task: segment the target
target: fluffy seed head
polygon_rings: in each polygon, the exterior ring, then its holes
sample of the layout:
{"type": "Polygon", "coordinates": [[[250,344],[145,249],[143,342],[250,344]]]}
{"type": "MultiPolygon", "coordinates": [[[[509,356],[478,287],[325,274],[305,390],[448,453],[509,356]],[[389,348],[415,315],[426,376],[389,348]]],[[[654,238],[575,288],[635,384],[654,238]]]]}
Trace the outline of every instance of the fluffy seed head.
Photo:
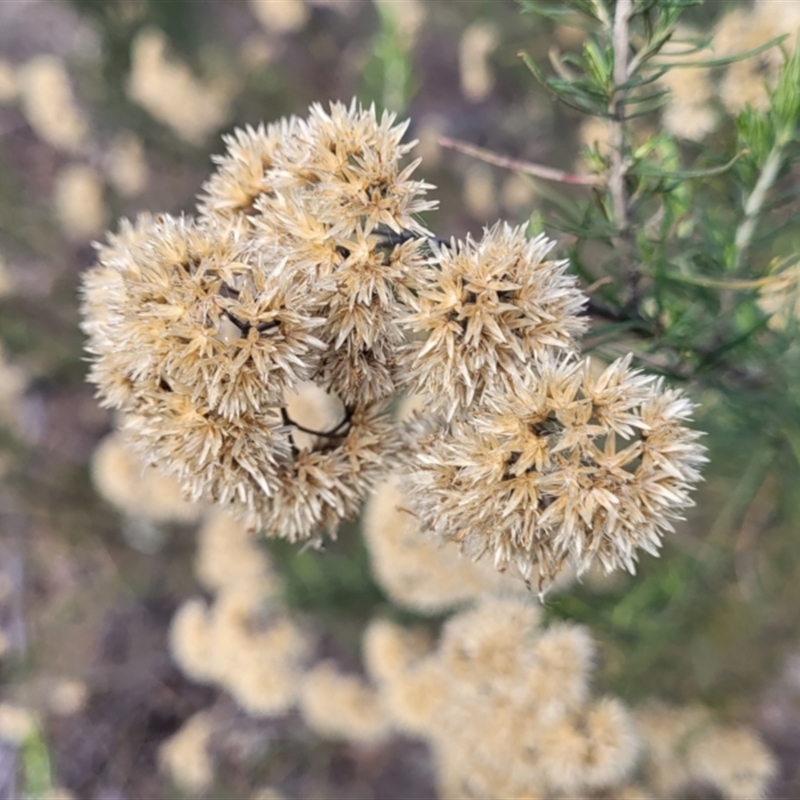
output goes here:
{"type": "Polygon", "coordinates": [[[325,661],[318,664],[304,676],[299,699],[299,710],[307,725],[322,736],[350,741],[373,743],[384,738],[388,732],[388,720],[377,692],[356,676],[341,673],[333,663],[325,661]]]}
{"type": "Polygon", "coordinates": [[[378,118],[374,107],[365,109],[354,102],[348,107],[341,103],[332,103],[327,113],[319,103],[311,107],[309,117],[299,122],[296,131],[279,155],[276,171],[279,191],[299,190],[307,194],[308,207],[336,232],[351,231],[362,224],[367,232],[382,224],[394,231],[408,230],[425,233],[415,216],[434,207],[435,203],[422,199],[431,185],[410,178],[420,161],[401,166],[401,162],[416,143],[401,143],[409,122],[397,124],[395,115],[385,112],[378,118]]]}
{"type": "Polygon", "coordinates": [[[383,404],[370,404],[345,411],[335,425],[322,433],[308,446],[301,449],[295,446],[291,457],[281,463],[275,473],[275,489],[254,499],[250,506],[247,522],[270,536],[296,541],[318,537],[321,530],[326,529],[333,535],[340,521],[355,518],[367,493],[392,467],[399,445],[395,427],[383,404]]]}
{"type": "Polygon", "coordinates": [[[90,337],[87,348],[96,358],[90,378],[98,384],[100,394],[108,405],[127,408],[140,405],[142,396],[177,390],[230,420],[246,412],[257,413],[282,401],[283,390],[308,377],[313,368],[315,353],[323,346],[311,333],[322,322],[304,311],[303,295],[271,277],[272,266],[247,258],[236,227],[201,226],[186,218],[164,216],[152,221],[145,217],[100,251],[99,273],[90,271],[84,290],[85,330],[90,337]],[[130,388],[127,396],[117,388],[120,380],[130,388]],[[115,373],[121,377],[115,381],[108,376],[115,373]],[[101,307],[98,320],[92,315],[101,307]]]}
{"type": "Polygon", "coordinates": [[[455,419],[448,429],[424,435],[404,489],[422,525],[446,540],[458,541],[467,552],[477,557],[489,552],[500,570],[515,564],[526,578],[534,576],[541,592],[569,560],[583,573],[596,561],[608,571],[622,567],[633,571],[637,548],[657,554],[662,534],[691,502],[689,491],[700,478],[698,467],[706,460],[696,432],[686,427],[693,406],[682,394],[629,367],[630,357],[615,362],[598,377],[592,375],[588,361],[582,364],[565,357],[540,361],[535,373],[517,393],[497,400],[495,410],[482,413],[478,419],[455,419]]]}
{"type": "Polygon", "coordinates": [[[494,396],[510,393],[524,381],[530,360],[553,351],[573,351],[586,322],[578,316],[585,301],[574,278],[565,274],[566,262],[546,259],[554,243],[541,236],[529,241],[523,229],[497,223],[478,243],[471,239],[435,249],[435,266],[416,272],[415,296],[411,301],[415,311],[405,321],[412,333],[425,336],[410,343],[404,352],[404,372],[410,390],[425,394],[431,408],[444,411],[450,417],[473,404],[492,404],[494,396]]]}
{"type": "Polygon", "coordinates": [[[212,156],[217,168],[203,187],[203,191],[198,200],[198,209],[202,218],[213,218],[224,222],[239,221],[247,224],[247,216],[255,213],[255,206],[260,197],[272,195],[274,191],[269,171],[274,167],[277,153],[294,134],[297,127],[297,119],[289,118],[266,126],[262,123],[256,128],[249,126],[235,129],[233,133],[222,137],[227,151],[222,155],[212,156]]]}

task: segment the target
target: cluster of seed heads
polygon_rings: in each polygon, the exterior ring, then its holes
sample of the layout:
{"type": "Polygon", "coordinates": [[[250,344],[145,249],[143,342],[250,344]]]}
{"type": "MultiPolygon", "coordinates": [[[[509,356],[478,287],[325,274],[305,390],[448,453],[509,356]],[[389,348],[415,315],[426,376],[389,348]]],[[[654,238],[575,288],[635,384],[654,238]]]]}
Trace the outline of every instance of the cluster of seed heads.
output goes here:
{"type": "Polygon", "coordinates": [[[404,163],[414,144],[402,142],[408,123],[353,105],[312,106],[308,117],[235,131],[198,201],[196,217],[141,216],[107,237],[83,283],[83,326],[92,360],[91,377],[104,404],[119,410],[124,433],[149,461],[176,475],[188,495],[225,505],[267,536],[313,541],[359,513],[365,495],[388,473],[403,470],[410,511],[419,518],[422,532],[459,543],[474,558],[489,553],[500,569],[512,566],[543,589],[569,560],[584,571],[595,559],[608,569],[633,566],[637,548],[656,551],[662,533],[688,504],[704,458],[695,432],[685,426],[693,407],[686,398],[619,360],[598,375],[579,356],[585,300],[566,262],[548,258],[554,243],[502,222],[485,231],[481,240],[441,242],[421,222],[420,215],[436,207],[425,195],[433,187],[412,177],[419,161],[404,163]],[[418,394],[426,412],[402,427],[388,412],[393,397],[418,394]],[[306,392],[315,411],[310,424],[292,415],[292,401],[306,392]],[[334,419],[323,428],[312,421],[334,419]]]}

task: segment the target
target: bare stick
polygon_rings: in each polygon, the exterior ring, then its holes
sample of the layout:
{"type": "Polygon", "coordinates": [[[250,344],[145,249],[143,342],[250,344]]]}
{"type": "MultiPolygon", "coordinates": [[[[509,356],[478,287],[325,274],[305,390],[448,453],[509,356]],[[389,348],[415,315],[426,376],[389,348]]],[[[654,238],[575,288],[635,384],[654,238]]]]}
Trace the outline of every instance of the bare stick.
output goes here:
{"type": "Polygon", "coordinates": [[[580,175],[525,161],[514,159],[468,143],[442,136],[438,140],[440,145],[479,159],[485,162],[499,167],[524,173],[547,180],[576,185],[603,185],[603,178],[593,175],[580,175]]]}
{"type": "Polygon", "coordinates": [[[766,160],[757,182],[745,204],[744,217],[736,230],[735,239],[735,262],[732,270],[735,274],[740,272],[757,227],[759,219],[769,191],[777,178],[783,162],[784,143],[780,140],[773,147],[766,160]]]}
{"type": "Polygon", "coordinates": [[[609,145],[611,162],[608,182],[617,234],[618,244],[626,274],[628,287],[627,308],[632,309],[638,308],[640,275],[632,257],[631,229],[628,214],[628,199],[625,183],[628,166],[625,154],[625,90],[622,88],[628,79],[629,20],[632,8],[632,0],[618,0],[615,9],[612,34],[614,51],[614,68],[613,72],[615,87],[609,106],[609,145]]]}

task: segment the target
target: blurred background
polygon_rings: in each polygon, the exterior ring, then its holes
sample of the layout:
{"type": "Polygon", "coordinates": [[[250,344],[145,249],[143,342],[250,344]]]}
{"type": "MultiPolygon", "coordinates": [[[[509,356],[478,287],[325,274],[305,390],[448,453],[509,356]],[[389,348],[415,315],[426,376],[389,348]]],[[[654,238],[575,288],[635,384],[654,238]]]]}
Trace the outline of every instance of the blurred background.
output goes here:
{"type": "MultiPolygon", "coordinates": [[[[221,135],[239,125],[304,114],[311,103],[356,99],[408,115],[423,163],[416,174],[435,185],[440,208],[427,219],[440,237],[476,234],[497,219],[546,221],[555,201],[551,186],[441,146],[440,136],[460,139],[502,154],[572,171],[585,171],[582,148],[604,142],[603,128],[556,104],[540,89],[517,54],[522,48],[542,63],[553,45],[567,49],[580,44],[581,32],[527,14],[511,0],[190,0],[18,0],[0,3],[0,676],[0,797],[76,797],[88,800],[189,797],[268,798],[267,785],[296,798],[433,798],[434,779],[426,747],[397,737],[375,745],[326,741],[310,733],[295,712],[261,719],[247,714],[221,686],[192,682],[174,663],[167,644],[172,615],[188,597],[209,591],[193,564],[202,509],[188,508],[157,478],[144,486],[140,469],[109,435],[113,417],[98,406],[88,385],[78,315],[78,277],[93,261],[92,241],[138,211],[188,213],[222,146],[221,135]],[[171,756],[162,746],[200,710],[206,723],[192,747],[171,756]]],[[[698,427],[708,431],[711,463],[692,518],[668,542],[660,561],[645,555],[639,576],[589,580],[548,598],[545,614],[589,625],[601,651],[596,683],[632,703],[651,697],[710,706],[723,717],[753,725],[782,762],[774,797],[800,797],[800,569],[798,468],[790,447],[763,446],[765,408],[757,394],[733,409],[717,393],[698,388],[698,427]]],[[[283,577],[282,597],[328,656],[357,665],[360,631],[376,613],[419,622],[420,612],[401,608],[372,576],[357,523],[323,554],[268,545],[283,577]]],[[[730,137],[724,93],[695,102],[689,127],[676,106],[662,124],[683,128],[689,149],[705,136],[730,137]]],[[[703,3],[690,17],[703,30],[745,3],[703,3]]],[[[782,19],[737,45],[746,50],[794,26],[782,19]]],[[[748,74],[740,74],[733,105],[746,94],[748,74]]],[[[675,95],[689,105],[693,91],[676,84],[675,95]]],[[[435,631],[442,617],[428,613],[422,623],[435,631]]]]}

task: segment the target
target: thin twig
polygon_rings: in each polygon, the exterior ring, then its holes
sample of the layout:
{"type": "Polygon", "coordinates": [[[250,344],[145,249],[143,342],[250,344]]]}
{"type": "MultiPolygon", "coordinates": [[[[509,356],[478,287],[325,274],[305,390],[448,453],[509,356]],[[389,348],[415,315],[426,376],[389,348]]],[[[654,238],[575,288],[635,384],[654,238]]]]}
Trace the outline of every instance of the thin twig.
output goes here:
{"type": "Polygon", "coordinates": [[[585,315],[590,316],[596,316],[614,322],[621,322],[628,321],[629,317],[618,310],[592,297],[590,297],[585,306],[585,315]]]}
{"type": "Polygon", "coordinates": [[[777,177],[783,161],[784,142],[778,141],[773,147],[766,160],[757,182],[745,203],[744,216],[736,231],[734,243],[735,247],[735,258],[733,268],[733,273],[739,273],[755,233],[767,196],[777,177]]]}
{"type": "Polygon", "coordinates": [[[616,6],[613,26],[614,72],[615,89],[609,107],[610,121],[609,142],[611,150],[611,168],[608,183],[611,194],[616,225],[619,231],[623,232],[627,229],[628,221],[627,214],[628,208],[625,186],[624,132],[623,128],[625,91],[622,87],[628,79],[628,22],[631,6],[631,0],[619,0],[616,6]]]}
{"type": "Polygon", "coordinates": [[[322,437],[333,438],[341,436],[340,430],[351,421],[353,414],[353,409],[349,407],[345,407],[345,416],[336,426],[328,431],[321,431],[309,428],[293,420],[290,416],[286,407],[280,409],[283,423],[294,427],[300,431],[308,434],[322,437]]]}
{"type": "Polygon", "coordinates": [[[441,237],[433,235],[426,235],[403,229],[400,233],[388,230],[379,229],[374,232],[381,239],[381,243],[394,247],[394,246],[401,245],[411,240],[424,241],[435,244],[440,247],[448,248],[451,246],[451,242],[441,237]]]}
{"type": "Polygon", "coordinates": [[[524,173],[547,180],[569,184],[591,186],[602,185],[605,181],[599,176],[570,173],[550,167],[508,157],[483,148],[478,147],[469,143],[443,136],[438,139],[440,145],[479,159],[495,166],[524,173]]]}
{"type": "Polygon", "coordinates": [[[626,188],[626,177],[628,166],[626,158],[625,113],[626,91],[623,87],[629,79],[628,51],[629,47],[629,20],[632,8],[632,0],[618,0],[615,9],[612,33],[614,53],[614,66],[613,73],[615,88],[609,104],[609,146],[611,162],[608,183],[617,233],[616,242],[625,271],[628,288],[627,307],[632,310],[638,308],[640,274],[632,256],[633,250],[629,217],[629,200],[626,188]]]}
{"type": "MultiPolygon", "coordinates": [[[[737,228],[734,239],[734,253],[732,271],[734,275],[741,274],[769,192],[778,176],[783,160],[785,142],[779,139],[774,145],[768,155],[755,186],[745,202],[744,215],[737,228]]],[[[721,308],[725,311],[732,309],[734,301],[734,287],[724,289],[720,296],[721,308]]]]}
{"type": "Polygon", "coordinates": [[[610,276],[606,276],[596,280],[587,287],[584,291],[585,294],[590,295],[599,289],[606,285],[613,284],[613,280],[610,276]]]}

